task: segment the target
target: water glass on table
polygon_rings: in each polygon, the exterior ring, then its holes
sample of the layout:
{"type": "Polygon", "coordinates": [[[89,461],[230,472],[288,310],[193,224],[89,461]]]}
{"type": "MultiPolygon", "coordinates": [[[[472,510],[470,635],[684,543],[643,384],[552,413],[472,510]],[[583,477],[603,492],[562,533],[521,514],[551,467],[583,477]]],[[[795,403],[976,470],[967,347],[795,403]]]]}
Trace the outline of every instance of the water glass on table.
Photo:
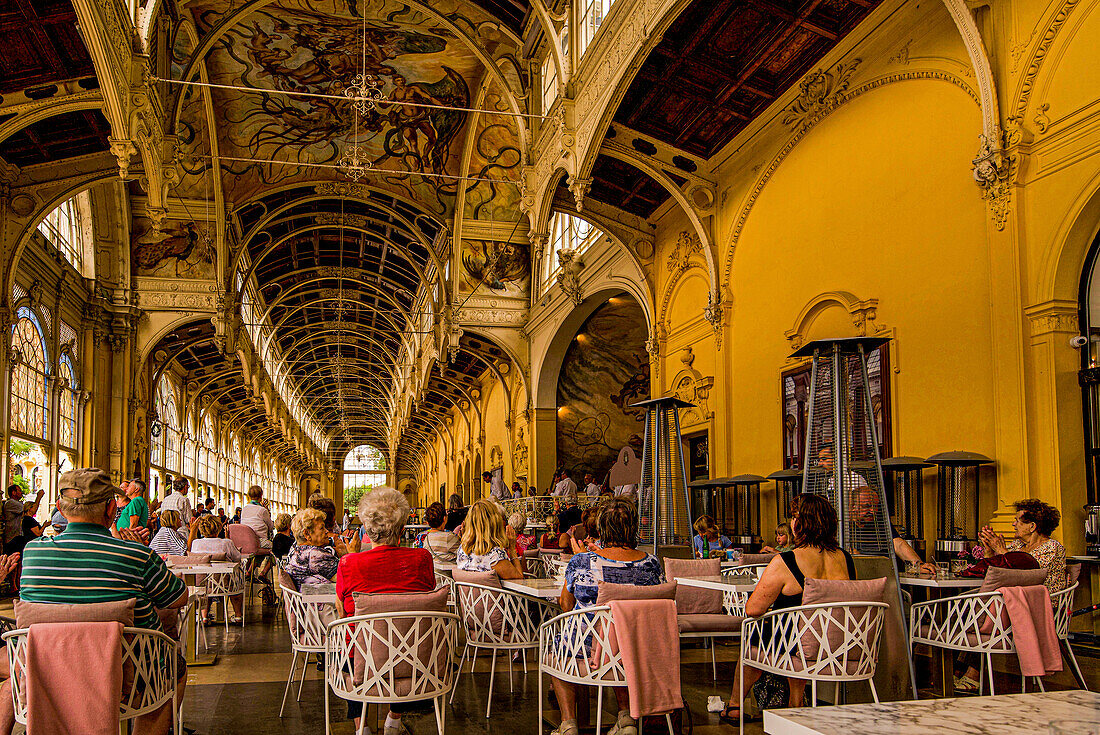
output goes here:
{"type": "Polygon", "coordinates": [[[950,563],[946,562],[936,562],[936,579],[949,579],[951,575],[950,563]]]}

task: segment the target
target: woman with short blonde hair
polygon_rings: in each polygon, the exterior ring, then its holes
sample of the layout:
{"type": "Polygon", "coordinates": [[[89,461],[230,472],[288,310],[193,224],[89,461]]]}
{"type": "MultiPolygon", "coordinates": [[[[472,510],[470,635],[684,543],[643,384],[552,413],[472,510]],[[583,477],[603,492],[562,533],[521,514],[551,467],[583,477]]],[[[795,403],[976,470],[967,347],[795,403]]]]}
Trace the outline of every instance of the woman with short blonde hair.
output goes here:
{"type": "Polygon", "coordinates": [[[457,559],[458,568],[464,571],[494,571],[501,579],[523,579],[523,574],[521,568],[515,557],[515,549],[507,537],[505,520],[502,510],[493,500],[482,499],[475,502],[470,508],[464,523],[464,531],[457,559]]]}
{"type": "Polygon", "coordinates": [[[174,510],[164,510],[159,514],[160,528],[150,541],[150,549],[154,552],[163,556],[172,555],[185,555],[187,551],[187,541],[178,530],[182,523],[179,512],[174,510]]]}

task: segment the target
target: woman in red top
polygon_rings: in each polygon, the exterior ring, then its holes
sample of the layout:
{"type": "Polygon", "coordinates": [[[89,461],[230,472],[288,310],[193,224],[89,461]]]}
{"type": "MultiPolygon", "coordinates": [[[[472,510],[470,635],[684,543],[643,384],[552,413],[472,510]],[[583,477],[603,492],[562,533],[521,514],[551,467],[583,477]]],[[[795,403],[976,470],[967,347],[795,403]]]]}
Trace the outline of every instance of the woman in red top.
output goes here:
{"type": "MultiPolygon", "coordinates": [[[[430,592],[436,588],[432,556],[427,550],[418,548],[404,548],[399,545],[410,510],[409,504],[402,494],[390,487],[378,487],[364,495],[358,506],[358,515],[366,536],[374,544],[370,550],[344,555],[339,562],[336,578],[336,591],[345,615],[354,616],[353,592],[370,593],[430,592]]],[[[400,722],[401,713],[411,708],[411,703],[393,703],[386,721],[383,735],[402,735],[405,731],[400,722]]],[[[361,703],[348,701],[349,718],[354,719],[357,732],[362,711],[361,703]]]]}

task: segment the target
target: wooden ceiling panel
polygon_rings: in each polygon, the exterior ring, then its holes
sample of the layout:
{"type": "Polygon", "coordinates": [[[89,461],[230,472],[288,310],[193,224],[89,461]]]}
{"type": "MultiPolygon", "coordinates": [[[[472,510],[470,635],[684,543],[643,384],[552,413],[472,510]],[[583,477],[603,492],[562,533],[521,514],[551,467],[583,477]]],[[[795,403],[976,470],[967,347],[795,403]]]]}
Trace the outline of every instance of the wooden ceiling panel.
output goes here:
{"type": "Polygon", "coordinates": [[[89,110],[57,115],[34,123],[0,143],[0,157],[12,164],[23,167],[65,159],[109,150],[110,124],[98,110],[89,110]]]}
{"type": "Polygon", "coordinates": [[[94,70],[91,59],[77,31],[75,11],[70,0],[1,0],[0,5],[0,43],[5,52],[0,55],[0,95],[29,88],[94,75],[94,70]]]}
{"type": "MultiPolygon", "coordinates": [[[[881,0],[694,0],[668,29],[628,89],[615,116],[615,121],[703,158],[710,158],[828,53],[881,0]]],[[[616,182],[609,181],[606,188],[613,188],[616,182]]]]}

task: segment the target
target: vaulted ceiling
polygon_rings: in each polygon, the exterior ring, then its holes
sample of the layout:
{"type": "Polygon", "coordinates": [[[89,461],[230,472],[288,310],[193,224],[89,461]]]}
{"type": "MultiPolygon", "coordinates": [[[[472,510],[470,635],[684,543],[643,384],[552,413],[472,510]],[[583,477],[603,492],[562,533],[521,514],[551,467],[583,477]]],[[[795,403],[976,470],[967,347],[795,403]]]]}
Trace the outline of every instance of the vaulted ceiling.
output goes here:
{"type": "MultiPolygon", "coordinates": [[[[882,0],[694,0],[668,29],[632,81],[615,114],[615,123],[692,155],[708,160],[724,147],[836,46],[882,0]]],[[[668,194],[644,174],[602,155],[594,167],[591,197],[647,218],[668,198],[668,194]]]]}

